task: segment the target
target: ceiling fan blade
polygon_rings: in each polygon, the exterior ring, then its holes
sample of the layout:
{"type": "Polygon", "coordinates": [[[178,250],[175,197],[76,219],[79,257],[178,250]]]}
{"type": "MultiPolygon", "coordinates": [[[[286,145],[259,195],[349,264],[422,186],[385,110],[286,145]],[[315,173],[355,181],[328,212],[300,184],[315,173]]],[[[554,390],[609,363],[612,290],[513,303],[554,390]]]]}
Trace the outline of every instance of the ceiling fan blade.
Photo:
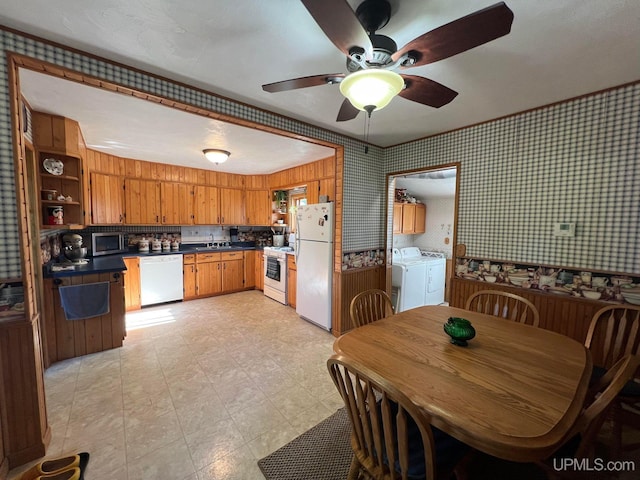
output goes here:
{"type": "Polygon", "coordinates": [[[392,55],[392,60],[396,61],[407,52],[417,60],[406,68],[432,63],[455,55],[493,40],[509,33],[514,15],[504,2],[500,2],[437,28],[416,38],[392,55]]]}
{"type": "Polygon", "coordinates": [[[345,98],[342,104],[337,117],[336,121],[340,122],[345,121],[352,120],[359,114],[360,110],[354,107],[349,100],[345,98]]]}
{"type": "Polygon", "coordinates": [[[432,107],[439,108],[451,102],[459,93],[437,82],[423,77],[403,74],[402,76],[405,81],[406,86],[398,95],[406,99],[432,107]]]}
{"type": "Polygon", "coordinates": [[[262,90],[273,93],[303,88],[330,84],[339,83],[339,79],[344,78],[345,74],[338,73],[334,74],[326,74],[303,77],[262,85],[262,90]]]}
{"type": "Polygon", "coordinates": [[[346,0],[301,0],[303,4],[328,38],[348,57],[353,47],[358,47],[363,50],[363,53],[366,59],[371,58],[372,50],[372,46],[370,38],[354,12],[346,0]]]}

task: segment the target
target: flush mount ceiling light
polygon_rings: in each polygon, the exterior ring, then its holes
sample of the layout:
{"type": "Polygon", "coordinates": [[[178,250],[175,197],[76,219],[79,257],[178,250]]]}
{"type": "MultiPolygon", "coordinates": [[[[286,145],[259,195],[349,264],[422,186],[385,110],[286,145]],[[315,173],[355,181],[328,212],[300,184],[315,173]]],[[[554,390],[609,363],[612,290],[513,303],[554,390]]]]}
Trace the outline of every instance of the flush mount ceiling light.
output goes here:
{"type": "Polygon", "coordinates": [[[220,149],[204,149],[203,152],[206,158],[213,163],[218,164],[223,163],[227,160],[230,155],[230,152],[220,149]]]}
{"type": "Polygon", "coordinates": [[[404,87],[404,79],[398,74],[389,70],[377,69],[366,69],[357,71],[347,76],[340,82],[339,87],[341,92],[351,103],[357,109],[370,113],[374,110],[379,110],[385,107],[404,87]]]}

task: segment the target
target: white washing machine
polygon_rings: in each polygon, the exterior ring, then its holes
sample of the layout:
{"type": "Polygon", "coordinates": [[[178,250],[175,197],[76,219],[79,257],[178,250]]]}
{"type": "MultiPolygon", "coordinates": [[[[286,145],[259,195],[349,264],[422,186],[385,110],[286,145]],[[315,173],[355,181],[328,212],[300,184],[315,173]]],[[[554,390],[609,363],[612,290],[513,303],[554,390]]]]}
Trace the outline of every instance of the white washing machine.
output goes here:
{"type": "Polygon", "coordinates": [[[417,247],[407,247],[400,249],[393,249],[392,264],[392,285],[394,289],[395,311],[399,312],[425,305],[437,305],[444,302],[444,294],[446,261],[443,254],[435,252],[423,252],[417,247]]]}

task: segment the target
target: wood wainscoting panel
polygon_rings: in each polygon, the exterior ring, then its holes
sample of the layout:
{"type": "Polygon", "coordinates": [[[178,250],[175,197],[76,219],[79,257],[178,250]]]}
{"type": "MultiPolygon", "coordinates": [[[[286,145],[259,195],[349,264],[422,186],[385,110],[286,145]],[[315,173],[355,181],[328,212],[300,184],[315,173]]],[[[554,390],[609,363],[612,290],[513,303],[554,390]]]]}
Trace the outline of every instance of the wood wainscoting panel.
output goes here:
{"type": "Polygon", "coordinates": [[[454,277],[452,281],[452,286],[450,304],[456,307],[464,308],[468,297],[477,291],[484,290],[499,290],[522,296],[532,302],[540,314],[540,327],[563,334],[584,344],[591,319],[595,312],[608,303],[565,295],[556,295],[535,290],[522,288],[503,284],[490,284],[485,282],[454,277]]]}
{"type": "Polygon", "coordinates": [[[4,452],[8,460],[8,467],[13,468],[45,455],[46,448],[50,440],[51,434],[48,424],[46,410],[39,320],[37,316],[31,320],[23,319],[0,323],[0,363],[2,367],[2,387],[4,395],[6,417],[2,418],[4,438],[4,452]]]}
{"type": "Polygon", "coordinates": [[[339,336],[354,328],[349,315],[349,309],[351,301],[355,295],[363,291],[374,288],[379,289],[386,290],[386,266],[381,266],[377,267],[365,268],[347,270],[333,276],[337,281],[334,287],[337,287],[338,297],[335,302],[337,307],[334,310],[334,320],[332,328],[332,332],[335,337],[339,336]]]}

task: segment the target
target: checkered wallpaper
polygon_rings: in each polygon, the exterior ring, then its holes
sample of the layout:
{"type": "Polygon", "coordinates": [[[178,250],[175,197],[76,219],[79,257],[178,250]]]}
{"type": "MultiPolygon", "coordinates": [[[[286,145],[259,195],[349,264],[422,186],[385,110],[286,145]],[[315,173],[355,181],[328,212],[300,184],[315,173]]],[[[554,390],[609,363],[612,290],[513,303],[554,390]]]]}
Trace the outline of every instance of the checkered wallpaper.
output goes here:
{"type": "MultiPolygon", "coordinates": [[[[381,246],[385,230],[377,224],[384,202],[379,198],[371,198],[371,192],[379,189],[383,181],[383,151],[372,147],[366,155],[363,143],[331,132],[243,105],[118,66],[113,65],[6,31],[0,27],[0,47],[3,54],[9,51],[23,54],[150,93],[164,96],[214,111],[345,146],[345,191],[343,224],[345,233],[345,251],[381,246]],[[373,218],[367,218],[371,209],[376,213],[373,218]],[[357,192],[352,198],[350,188],[357,192]]],[[[18,243],[12,147],[8,92],[7,64],[4,59],[0,65],[0,218],[5,240],[5,247],[0,254],[0,278],[21,277],[18,243]]]]}
{"type": "MultiPolygon", "coordinates": [[[[468,252],[473,255],[514,260],[550,263],[640,273],[640,255],[637,244],[639,225],[638,123],[640,96],[637,86],[624,88],[600,95],[385,150],[371,147],[366,154],[362,142],[137,72],[42,43],[0,28],[0,45],[3,54],[10,51],[27,55],[124,85],[237,117],[345,146],[345,171],[343,199],[343,250],[349,252],[380,248],[384,242],[385,173],[458,161],[462,161],[458,241],[468,245],[468,252]],[[574,239],[554,239],[550,233],[553,221],[575,221],[579,227],[574,239]]],[[[0,278],[20,277],[20,273],[6,60],[0,61],[0,218],[6,246],[0,254],[0,278]]]]}
{"type": "Polygon", "coordinates": [[[467,245],[467,256],[631,273],[640,273],[640,89],[640,83],[625,87],[389,149],[385,151],[387,172],[438,165],[457,161],[461,162],[458,242],[467,245]],[[553,237],[554,222],[576,222],[576,234],[574,238],[553,237]]]}

